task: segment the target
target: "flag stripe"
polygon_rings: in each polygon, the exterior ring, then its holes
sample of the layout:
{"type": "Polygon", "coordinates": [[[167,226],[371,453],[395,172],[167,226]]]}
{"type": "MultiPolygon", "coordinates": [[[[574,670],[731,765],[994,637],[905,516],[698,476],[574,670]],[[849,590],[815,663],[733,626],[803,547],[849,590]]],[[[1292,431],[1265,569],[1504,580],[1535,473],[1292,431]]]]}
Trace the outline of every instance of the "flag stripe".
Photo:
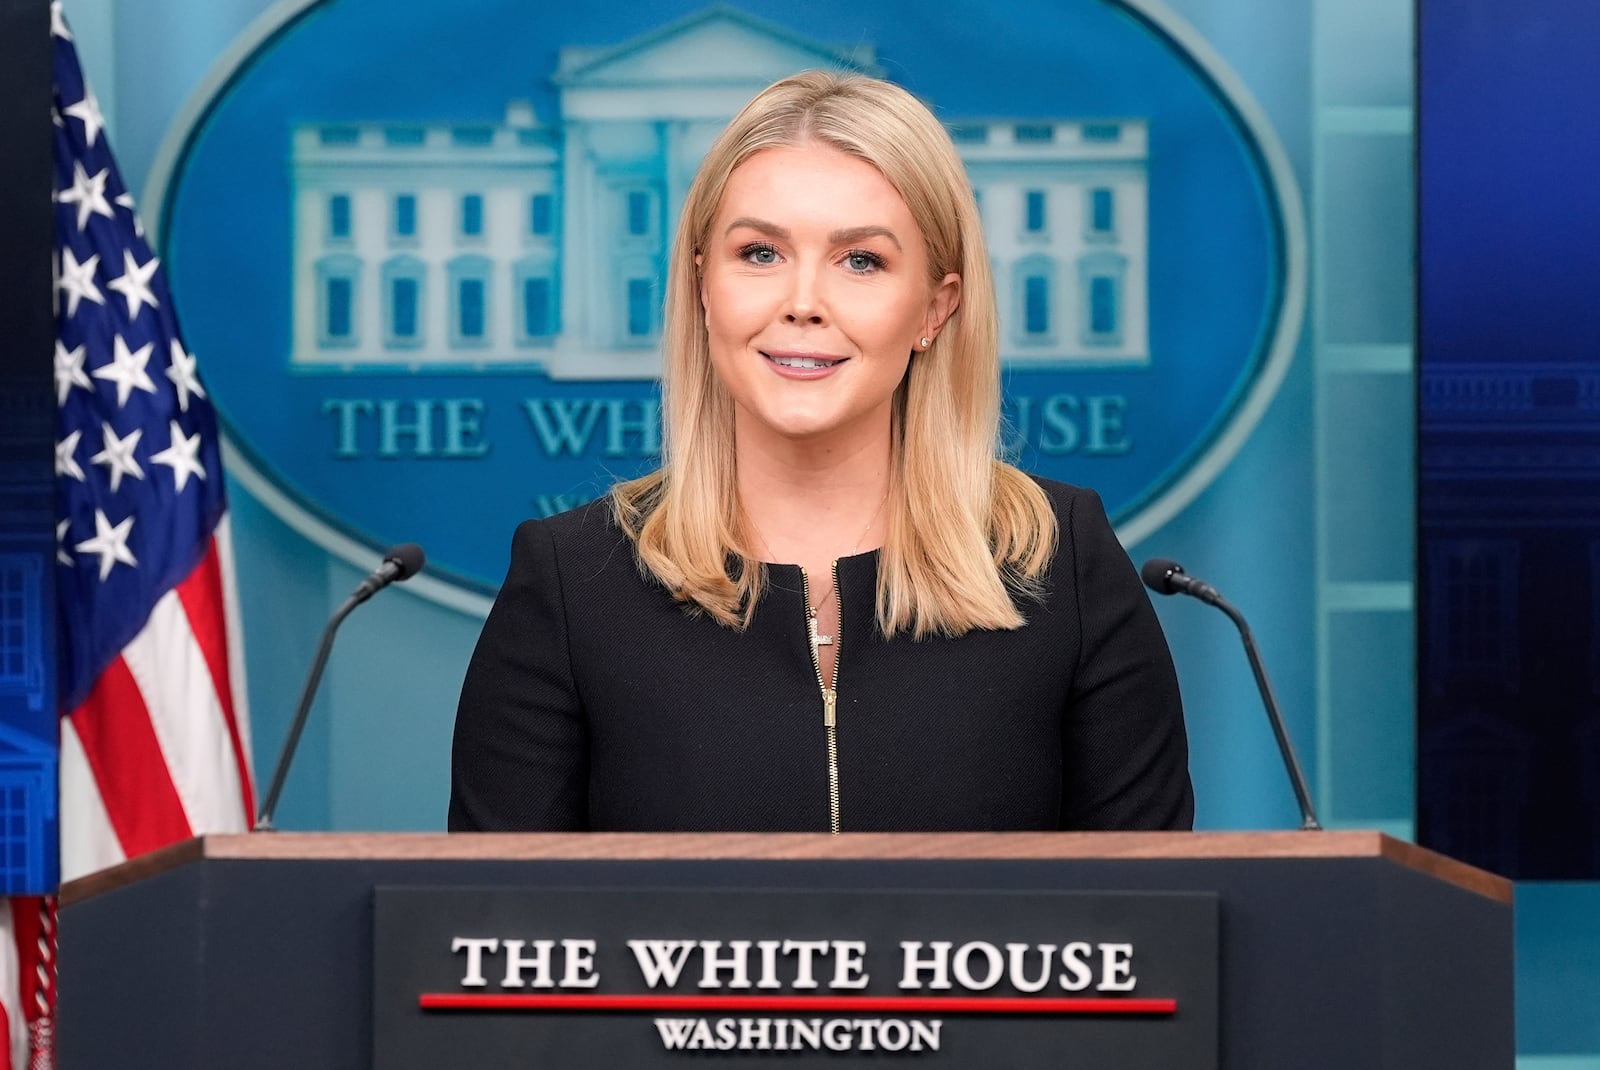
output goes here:
{"type": "Polygon", "coordinates": [[[28,1064],[28,1034],[21,1002],[21,964],[14,920],[14,911],[31,900],[25,899],[14,902],[8,900],[0,910],[0,1021],[6,1030],[6,1043],[0,1047],[0,1070],[24,1070],[28,1064]]]}
{"type": "Polygon", "coordinates": [[[182,801],[188,829],[207,831],[243,831],[239,770],[222,709],[205,660],[176,591],[170,591],[157,601],[145,626],[123,651],[123,660],[139,688],[172,783],[182,801]]]}
{"type": "MultiPolygon", "coordinates": [[[[224,511],[213,532],[212,541],[218,558],[227,641],[227,659],[230,671],[238,747],[249,775],[252,799],[255,794],[254,768],[248,695],[248,682],[244,654],[242,618],[240,614],[233,548],[231,537],[231,516],[224,511]]],[[[255,807],[251,806],[247,815],[253,822],[255,807]]]]}
{"type": "Polygon", "coordinates": [[[61,721],[60,789],[62,800],[71,802],[61,808],[61,879],[65,882],[124,861],[126,856],[109,816],[80,740],[70,718],[61,721]]]}
{"type": "Polygon", "coordinates": [[[124,659],[118,658],[106,669],[83,704],[70,714],[87,764],[123,853],[131,857],[190,837],[191,831],[182,801],[170,775],[144,698],[124,659]]]}
{"type": "Polygon", "coordinates": [[[231,752],[236,769],[244,812],[253,816],[255,809],[248,756],[242,746],[240,725],[235,711],[235,692],[231,679],[218,544],[219,536],[214,534],[209,543],[207,553],[190,577],[178,586],[177,591],[188,619],[189,627],[205,661],[228,733],[231,752]]]}

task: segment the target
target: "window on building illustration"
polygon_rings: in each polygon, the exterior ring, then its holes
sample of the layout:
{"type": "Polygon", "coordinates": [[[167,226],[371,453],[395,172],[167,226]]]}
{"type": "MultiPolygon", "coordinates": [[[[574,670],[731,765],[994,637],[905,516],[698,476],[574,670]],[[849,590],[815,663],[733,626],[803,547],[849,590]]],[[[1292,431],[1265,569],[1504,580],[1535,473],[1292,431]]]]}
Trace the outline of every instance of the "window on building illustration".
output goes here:
{"type": "Polygon", "coordinates": [[[1117,279],[1109,276],[1096,276],[1090,279],[1089,302],[1089,331],[1096,336],[1114,335],[1117,331],[1118,320],[1117,297],[1117,279]]]}
{"type": "Polygon", "coordinates": [[[1120,345],[1123,340],[1123,324],[1124,282],[1128,261],[1119,253],[1103,250],[1081,258],[1078,263],[1080,342],[1087,346],[1103,347],[1120,345]]]}
{"type": "Polygon", "coordinates": [[[30,566],[29,560],[18,555],[0,555],[0,684],[13,688],[30,685],[28,629],[36,623],[31,621],[29,610],[30,593],[37,599],[37,566],[30,566]]]}
{"type": "Polygon", "coordinates": [[[1115,230],[1115,208],[1114,191],[1109,188],[1100,187],[1089,190],[1089,231],[1091,236],[1104,237],[1112,235],[1115,230]]]}
{"type": "Polygon", "coordinates": [[[1034,335],[1048,334],[1050,328],[1049,290],[1051,281],[1045,275],[1029,275],[1024,278],[1024,328],[1027,334],[1034,335]]]}
{"type": "Polygon", "coordinates": [[[417,227],[417,197],[413,194],[400,194],[395,197],[393,208],[394,233],[397,237],[408,238],[415,236],[417,227]]]}
{"type": "Polygon", "coordinates": [[[467,194],[461,198],[461,232],[463,236],[472,237],[482,236],[484,227],[483,200],[482,195],[474,194],[467,194]]]}
{"type": "Polygon", "coordinates": [[[551,278],[540,276],[524,278],[522,288],[523,312],[523,333],[530,340],[544,339],[554,334],[553,284],[551,278]]]}
{"type": "Polygon", "coordinates": [[[458,281],[458,334],[464,339],[482,339],[486,332],[486,318],[485,281],[477,278],[465,278],[458,281]]]}
{"type": "Polygon", "coordinates": [[[317,322],[319,346],[341,348],[358,344],[358,304],[361,261],[355,256],[341,253],[322,258],[316,265],[317,322]]]}
{"type": "Polygon", "coordinates": [[[530,232],[535,235],[547,235],[553,233],[554,223],[554,213],[553,196],[547,192],[532,195],[530,202],[530,232]]]}
{"type": "Polygon", "coordinates": [[[328,198],[328,234],[330,238],[343,239],[351,237],[352,229],[351,206],[351,198],[344,194],[335,194],[328,198]]]}
{"type": "Polygon", "coordinates": [[[1037,234],[1045,231],[1047,225],[1045,192],[1040,190],[1030,190],[1025,192],[1025,230],[1031,234],[1037,234]]]}
{"type": "Polygon", "coordinates": [[[1496,682],[1510,687],[1516,684],[1517,664],[1519,543],[1511,539],[1478,539],[1474,540],[1436,540],[1429,546],[1430,610],[1430,644],[1445,676],[1459,682],[1496,682]]]}
{"type": "Polygon", "coordinates": [[[358,144],[360,139],[360,128],[351,126],[332,126],[319,128],[319,139],[322,144],[328,146],[358,144]]]}
{"type": "Polygon", "coordinates": [[[1507,587],[1503,575],[1505,563],[1498,555],[1469,554],[1452,557],[1447,564],[1445,598],[1447,609],[1447,646],[1449,662],[1454,665],[1474,667],[1502,663],[1508,654],[1504,647],[1505,634],[1499,623],[1500,616],[1510,608],[1506,604],[1507,587]]]}
{"type": "Polygon", "coordinates": [[[37,841],[34,835],[30,835],[30,792],[27,785],[14,782],[0,786],[0,831],[5,837],[5,848],[0,857],[0,878],[8,882],[7,887],[22,887],[41,879],[39,863],[30,860],[30,848],[37,852],[37,841]]]}
{"type": "Polygon", "coordinates": [[[452,128],[451,134],[453,143],[462,146],[484,146],[493,144],[494,131],[492,127],[484,126],[464,126],[452,128]]]}
{"type": "Polygon", "coordinates": [[[352,334],[353,287],[352,280],[342,277],[332,277],[327,280],[327,320],[326,333],[333,339],[348,339],[352,334]]]}
{"type": "Polygon", "coordinates": [[[997,273],[997,279],[1011,279],[1008,288],[1012,296],[1005,318],[1008,330],[1016,342],[1027,346],[1043,346],[1053,344],[1059,325],[1060,314],[1056,297],[1058,271],[1054,258],[1035,253],[1005,266],[1004,274],[997,273]]]}
{"type": "Polygon", "coordinates": [[[416,146],[423,145],[426,140],[426,128],[406,126],[404,127],[391,127],[384,130],[386,143],[392,146],[416,146]]]}
{"type": "Polygon", "coordinates": [[[549,346],[560,332],[559,307],[555,259],[543,252],[522,258],[512,266],[513,325],[517,343],[522,345],[549,346]]]}
{"type": "Polygon", "coordinates": [[[1114,123],[1091,123],[1082,125],[1081,136],[1084,141],[1105,143],[1119,141],[1121,136],[1121,125],[1114,123]]]}
{"type": "Polygon", "coordinates": [[[407,340],[415,339],[418,333],[418,304],[420,287],[417,278],[399,277],[391,280],[391,333],[396,339],[407,340]]]}
{"type": "Polygon", "coordinates": [[[632,336],[639,337],[651,335],[653,326],[652,287],[650,279],[634,278],[627,281],[627,313],[628,333],[632,336]]]}
{"type": "Polygon", "coordinates": [[[384,264],[382,281],[384,307],[385,341],[387,345],[397,347],[417,346],[424,340],[423,308],[426,265],[420,260],[411,256],[398,256],[384,264]]]}
{"type": "Polygon", "coordinates": [[[987,124],[955,124],[948,127],[949,134],[954,142],[958,144],[984,144],[988,142],[989,136],[989,128],[987,124]]]}
{"type": "Polygon", "coordinates": [[[449,306],[449,332],[452,345],[471,347],[481,346],[488,341],[491,333],[490,282],[495,264],[485,256],[472,255],[455,258],[447,267],[449,306]]]}
{"type": "Polygon", "coordinates": [[[647,235],[650,231],[650,195],[643,191],[632,191],[627,194],[627,230],[630,235],[647,235]]]}
{"type": "Polygon", "coordinates": [[[1019,124],[1014,127],[1014,140],[1018,143],[1052,143],[1055,138],[1055,127],[1051,124],[1019,124]]]}

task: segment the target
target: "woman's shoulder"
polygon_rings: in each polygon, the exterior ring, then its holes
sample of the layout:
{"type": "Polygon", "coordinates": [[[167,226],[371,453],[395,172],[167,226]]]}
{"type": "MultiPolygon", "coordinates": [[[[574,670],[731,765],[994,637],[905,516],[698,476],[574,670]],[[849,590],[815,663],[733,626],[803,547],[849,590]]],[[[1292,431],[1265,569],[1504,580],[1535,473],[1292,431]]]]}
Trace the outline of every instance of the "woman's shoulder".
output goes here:
{"type": "Polygon", "coordinates": [[[513,546],[534,546],[562,561],[579,561],[594,557],[604,559],[613,555],[626,537],[615,520],[612,497],[608,494],[571,509],[544,517],[525,519],[516,530],[513,546]]]}
{"type": "Polygon", "coordinates": [[[543,517],[524,520],[518,529],[542,529],[550,538],[562,540],[603,533],[621,534],[615,522],[612,497],[609,493],[562,512],[543,517]]]}
{"type": "Polygon", "coordinates": [[[1059,521],[1064,524],[1070,520],[1075,509],[1086,507],[1103,515],[1104,507],[1099,495],[1091,488],[1052,479],[1030,472],[1023,473],[1043,490],[1059,521]]]}
{"type": "Polygon", "coordinates": [[[1083,556],[1097,556],[1114,551],[1121,556],[1126,556],[1099,494],[1093,488],[1050,479],[1029,472],[1027,477],[1037,484],[1044,493],[1055,516],[1058,532],[1054,561],[1057,568],[1067,562],[1075,569],[1083,556]]]}

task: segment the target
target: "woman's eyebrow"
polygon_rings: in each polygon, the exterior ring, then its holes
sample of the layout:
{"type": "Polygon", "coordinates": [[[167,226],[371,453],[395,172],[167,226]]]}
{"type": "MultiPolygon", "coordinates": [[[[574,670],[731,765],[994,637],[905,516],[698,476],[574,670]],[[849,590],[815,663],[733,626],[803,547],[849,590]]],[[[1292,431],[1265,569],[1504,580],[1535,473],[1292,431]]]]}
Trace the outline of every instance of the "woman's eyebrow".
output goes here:
{"type": "Polygon", "coordinates": [[[870,237],[883,237],[890,241],[897,250],[903,248],[894,233],[888,228],[877,225],[867,225],[836,230],[830,233],[829,239],[832,244],[843,244],[857,242],[870,237]]]}
{"type": "MultiPolygon", "coordinates": [[[[854,227],[838,229],[831,232],[828,237],[830,244],[846,244],[860,241],[870,237],[884,237],[898,249],[902,249],[901,243],[891,229],[877,225],[864,225],[854,227]]],[[[782,240],[792,240],[792,234],[788,229],[772,222],[744,215],[731,221],[726,229],[725,235],[739,228],[748,228],[782,240]]]]}
{"type": "Polygon", "coordinates": [[[725,235],[730,233],[739,228],[749,228],[779,239],[788,240],[792,237],[790,230],[777,224],[756,218],[747,216],[734,219],[725,230],[725,235]]]}

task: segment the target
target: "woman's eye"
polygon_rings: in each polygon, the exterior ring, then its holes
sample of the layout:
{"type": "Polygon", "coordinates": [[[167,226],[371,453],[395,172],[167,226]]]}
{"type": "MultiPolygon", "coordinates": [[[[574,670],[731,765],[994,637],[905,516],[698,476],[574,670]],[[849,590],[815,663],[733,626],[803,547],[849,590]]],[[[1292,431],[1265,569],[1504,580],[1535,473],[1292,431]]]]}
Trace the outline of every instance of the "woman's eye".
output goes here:
{"type": "Polygon", "coordinates": [[[778,262],[778,255],[776,249],[769,245],[757,244],[740,249],[740,257],[749,262],[761,266],[769,266],[778,262]]]}
{"type": "Polygon", "coordinates": [[[867,273],[882,268],[884,264],[882,258],[873,253],[862,251],[848,253],[845,259],[845,265],[850,271],[858,273],[867,273]]]}

